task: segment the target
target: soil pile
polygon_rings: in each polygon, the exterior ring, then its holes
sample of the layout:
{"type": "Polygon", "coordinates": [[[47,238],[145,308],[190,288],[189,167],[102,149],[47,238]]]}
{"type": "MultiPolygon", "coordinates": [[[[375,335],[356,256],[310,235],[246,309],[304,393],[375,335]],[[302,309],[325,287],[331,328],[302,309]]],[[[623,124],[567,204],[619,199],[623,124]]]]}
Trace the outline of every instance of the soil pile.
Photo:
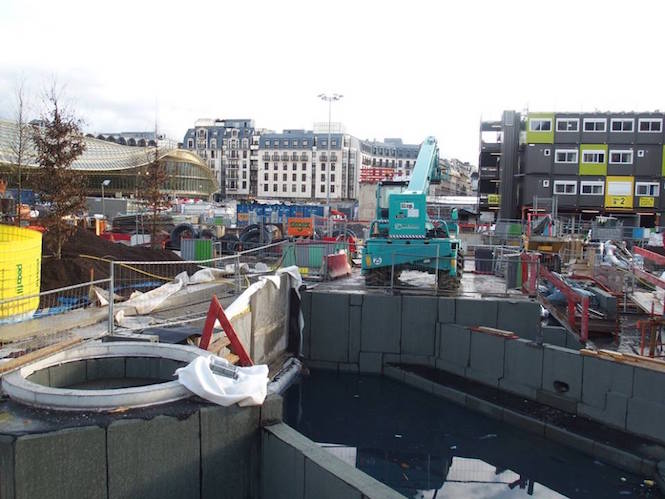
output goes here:
{"type": "Polygon", "coordinates": [[[41,274],[41,287],[42,291],[78,284],[91,281],[91,275],[95,280],[109,278],[109,263],[95,258],[87,258],[83,255],[110,260],[127,261],[181,261],[179,257],[169,250],[153,250],[147,247],[127,246],[123,244],[110,242],[97,236],[91,231],[83,229],[79,229],[63,246],[62,259],[58,260],[51,256],[49,251],[44,245],[41,274]]]}

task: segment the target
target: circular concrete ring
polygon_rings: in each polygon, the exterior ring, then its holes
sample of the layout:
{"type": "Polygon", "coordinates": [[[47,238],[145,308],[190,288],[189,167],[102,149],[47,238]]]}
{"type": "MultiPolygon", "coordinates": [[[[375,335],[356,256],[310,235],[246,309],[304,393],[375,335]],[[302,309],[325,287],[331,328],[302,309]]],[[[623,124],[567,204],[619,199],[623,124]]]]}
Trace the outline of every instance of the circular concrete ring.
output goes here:
{"type": "Polygon", "coordinates": [[[2,377],[2,389],[12,400],[28,405],[48,409],[76,411],[107,411],[119,408],[137,408],[166,403],[190,397],[193,394],[176,380],[148,385],[118,389],[90,390],[48,387],[25,379],[35,372],[57,365],[83,360],[119,357],[147,357],[168,359],[188,363],[205,353],[203,350],[189,346],[142,342],[110,342],[106,343],[96,342],[63,351],[31,363],[2,377]]]}

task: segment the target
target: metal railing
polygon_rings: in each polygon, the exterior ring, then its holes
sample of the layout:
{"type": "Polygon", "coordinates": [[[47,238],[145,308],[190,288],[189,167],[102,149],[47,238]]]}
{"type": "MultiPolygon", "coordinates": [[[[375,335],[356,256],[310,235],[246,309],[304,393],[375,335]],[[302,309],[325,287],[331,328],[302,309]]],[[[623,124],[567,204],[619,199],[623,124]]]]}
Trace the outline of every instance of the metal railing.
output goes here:
{"type": "Polygon", "coordinates": [[[45,291],[35,294],[24,296],[19,296],[0,300],[0,323],[13,323],[27,320],[56,315],[71,311],[90,307],[100,303],[100,300],[107,300],[112,280],[110,277],[105,279],[99,279],[83,283],[45,291]]]}

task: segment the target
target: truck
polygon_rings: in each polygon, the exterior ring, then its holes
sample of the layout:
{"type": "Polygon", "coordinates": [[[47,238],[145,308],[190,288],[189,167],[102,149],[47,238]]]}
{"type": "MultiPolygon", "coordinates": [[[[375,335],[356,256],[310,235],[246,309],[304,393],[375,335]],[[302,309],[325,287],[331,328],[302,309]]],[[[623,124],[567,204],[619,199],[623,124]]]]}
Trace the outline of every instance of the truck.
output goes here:
{"type": "Polygon", "coordinates": [[[402,271],[407,270],[425,271],[436,276],[438,290],[454,290],[459,287],[464,265],[457,221],[457,209],[452,209],[451,220],[430,219],[427,212],[427,195],[430,185],[441,182],[438,145],[435,137],[427,137],[421,146],[410,181],[383,181],[378,183],[376,195],[377,204],[376,219],[372,221],[362,257],[362,273],[368,286],[384,286],[396,281],[402,271]]]}

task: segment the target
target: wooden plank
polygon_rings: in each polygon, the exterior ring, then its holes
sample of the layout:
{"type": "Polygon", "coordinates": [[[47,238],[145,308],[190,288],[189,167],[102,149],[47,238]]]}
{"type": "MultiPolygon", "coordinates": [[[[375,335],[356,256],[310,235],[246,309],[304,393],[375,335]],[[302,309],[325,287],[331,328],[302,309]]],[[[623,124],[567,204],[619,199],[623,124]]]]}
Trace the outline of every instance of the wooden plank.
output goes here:
{"type": "Polygon", "coordinates": [[[581,355],[595,357],[644,368],[655,370],[661,372],[665,372],[665,361],[628,353],[624,353],[607,350],[597,350],[582,349],[580,351],[581,355]]]}
{"type": "Polygon", "coordinates": [[[515,339],[520,337],[513,332],[490,327],[482,326],[478,326],[476,327],[471,327],[470,330],[472,331],[479,332],[496,336],[504,337],[508,339],[515,339]]]}
{"type": "Polygon", "coordinates": [[[652,314],[652,303],[653,305],[653,312],[655,316],[663,316],[663,303],[658,300],[653,294],[652,292],[636,291],[628,294],[628,297],[643,311],[648,314],[652,314]]]}
{"type": "Polygon", "coordinates": [[[0,375],[21,367],[26,364],[40,359],[66,349],[82,342],[84,339],[79,337],[63,341],[31,352],[0,365],[0,375]]]}

